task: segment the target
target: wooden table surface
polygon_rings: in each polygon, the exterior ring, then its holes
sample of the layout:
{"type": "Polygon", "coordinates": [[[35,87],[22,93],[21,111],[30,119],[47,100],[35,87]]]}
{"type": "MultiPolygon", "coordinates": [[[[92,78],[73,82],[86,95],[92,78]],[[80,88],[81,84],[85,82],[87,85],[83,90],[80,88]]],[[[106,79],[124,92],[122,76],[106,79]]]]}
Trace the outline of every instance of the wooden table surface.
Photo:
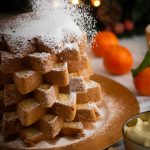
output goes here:
{"type": "MultiPolygon", "coordinates": [[[[137,98],[138,101],[140,105],[140,108],[141,112],[150,110],[150,97],[140,96],[135,89],[133,82],[133,78],[132,77],[131,72],[128,73],[124,75],[119,76],[115,76],[108,73],[105,69],[103,65],[102,60],[101,58],[96,58],[89,50],[88,54],[92,62],[93,68],[95,73],[103,75],[112,79],[122,84],[128,88],[128,89],[134,93],[137,98]]],[[[129,48],[132,54],[134,61],[133,68],[136,68],[140,63],[142,61],[145,54],[147,50],[146,40],[144,36],[138,36],[140,37],[125,38],[120,40],[120,44],[129,48]]],[[[124,150],[123,142],[122,141],[113,146],[108,149],[109,150],[124,150]]]]}

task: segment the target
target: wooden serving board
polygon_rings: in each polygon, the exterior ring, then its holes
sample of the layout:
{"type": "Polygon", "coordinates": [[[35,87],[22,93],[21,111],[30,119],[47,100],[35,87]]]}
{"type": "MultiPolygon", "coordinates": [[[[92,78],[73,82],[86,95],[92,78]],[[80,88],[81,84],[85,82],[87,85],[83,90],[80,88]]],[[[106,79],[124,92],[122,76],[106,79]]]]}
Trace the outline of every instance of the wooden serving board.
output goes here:
{"type": "Polygon", "coordinates": [[[91,79],[101,84],[103,93],[103,101],[99,103],[99,110],[101,115],[101,119],[98,122],[91,125],[84,124],[85,128],[86,128],[85,133],[85,137],[83,138],[78,139],[66,137],[59,137],[53,141],[43,141],[31,148],[28,148],[24,146],[22,141],[19,139],[15,141],[7,143],[3,143],[2,140],[2,134],[0,137],[0,150],[54,150],[98,150],[103,149],[113,144],[118,141],[122,138],[122,127],[125,121],[132,116],[133,116],[139,112],[139,105],[137,101],[135,96],[126,88],[120,84],[105,77],[98,75],[94,75],[91,79]]]}

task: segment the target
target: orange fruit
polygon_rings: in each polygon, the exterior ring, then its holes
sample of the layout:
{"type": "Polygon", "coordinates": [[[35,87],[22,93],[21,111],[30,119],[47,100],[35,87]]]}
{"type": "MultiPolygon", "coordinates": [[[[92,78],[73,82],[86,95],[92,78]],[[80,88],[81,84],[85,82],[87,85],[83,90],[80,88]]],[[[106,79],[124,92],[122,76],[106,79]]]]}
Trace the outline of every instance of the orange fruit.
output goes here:
{"type": "Polygon", "coordinates": [[[112,74],[120,75],[129,72],[132,66],[133,62],[132,56],[130,52],[127,48],[126,48],[122,46],[118,45],[116,46],[110,46],[108,47],[106,52],[103,58],[103,62],[105,67],[108,71],[109,72],[112,74]]]}
{"type": "Polygon", "coordinates": [[[101,31],[103,32],[98,32],[94,37],[92,41],[92,50],[95,55],[95,56],[102,57],[104,54],[108,46],[117,45],[119,44],[119,41],[115,35],[116,34],[111,33],[113,32],[107,31],[101,31]]]}
{"type": "Polygon", "coordinates": [[[138,74],[134,79],[134,83],[136,88],[139,93],[146,96],[150,96],[150,67],[147,67],[139,73],[138,74]]]}

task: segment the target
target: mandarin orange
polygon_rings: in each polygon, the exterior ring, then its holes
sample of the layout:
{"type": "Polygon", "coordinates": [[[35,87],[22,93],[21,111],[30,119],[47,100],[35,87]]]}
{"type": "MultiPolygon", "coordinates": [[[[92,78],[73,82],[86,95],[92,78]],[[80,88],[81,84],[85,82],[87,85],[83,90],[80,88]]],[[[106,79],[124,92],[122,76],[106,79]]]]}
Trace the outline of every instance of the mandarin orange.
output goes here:
{"type": "Polygon", "coordinates": [[[111,33],[113,32],[107,31],[101,31],[103,32],[98,32],[94,37],[92,41],[92,50],[95,55],[95,56],[100,57],[102,57],[104,54],[108,46],[117,45],[119,44],[119,41],[115,35],[116,34],[111,33]]]}
{"type": "Polygon", "coordinates": [[[150,96],[150,67],[147,67],[139,73],[137,75],[134,79],[134,83],[137,90],[140,94],[146,96],[150,96]]]}
{"type": "Polygon", "coordinates": [[[126,48],[122,46],[118,45],[116,46],[112,46],[108,47],[106,52],[103,58],[103,62],[105,67],[108,71],[109,73],[119,75],[124,74],[130,71],[130,70],[132,66],[133,62],[132,56],[130,52],[127,48],[126,48]]]}

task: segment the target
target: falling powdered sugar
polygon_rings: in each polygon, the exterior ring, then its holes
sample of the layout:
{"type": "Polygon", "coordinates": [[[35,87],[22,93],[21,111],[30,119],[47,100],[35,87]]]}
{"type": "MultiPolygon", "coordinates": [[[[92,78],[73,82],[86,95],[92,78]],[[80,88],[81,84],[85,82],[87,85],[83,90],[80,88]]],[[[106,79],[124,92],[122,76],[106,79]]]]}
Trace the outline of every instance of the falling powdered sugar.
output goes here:
{"type": "Polygon", "coordinates": [[[88,35],[90,35],[94,32],[93,28],[94,24],[92,21],[93,19],[89,12],[88,14],[89,9],[88,7],[82,4],[79,6],[73,5],[63,0],[54,0],[56,1],[50,0],[32,0],[31,3],[33,7],[33,12],[32,12],[25,14],[18,15],[9,20],[10,19],[4,21],[4,23],[0,24],[0,33],[13,36],[13,38],[24,37],[28,39],[31,39],[35,37],[40,36],[44,39],[45,42],[49,42],[52,48],[53,48],[57,49],[57,45],[63,45],[59,43],[65,43],[67,38],[67,43],[71,43],[74,38],[74,42],[79,43],[79,41],[83,39],[82,38],[83,32],[87,32],[88,35]],[[68,41],[68,37],[72,37],[69,40],[71,41],[68,41]]]}

